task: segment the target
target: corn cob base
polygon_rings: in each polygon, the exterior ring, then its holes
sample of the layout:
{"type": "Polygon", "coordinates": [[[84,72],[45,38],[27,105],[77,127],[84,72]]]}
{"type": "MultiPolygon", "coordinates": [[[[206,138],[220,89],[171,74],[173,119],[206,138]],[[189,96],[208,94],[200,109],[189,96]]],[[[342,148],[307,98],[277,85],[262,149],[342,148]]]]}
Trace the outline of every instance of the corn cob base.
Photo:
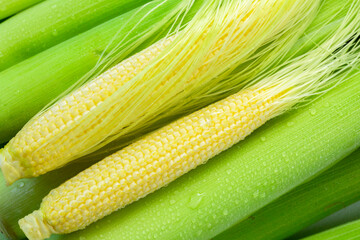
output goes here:
{"type": "Polygon", "coordinates": [[[44,220],[43,215],[40,210],[38,210],[20,220],[19,223],[22,227],[22,229],[28,238],[29,240],[44,239],[48,238],[54,233],[58,233],[44,220]]]}

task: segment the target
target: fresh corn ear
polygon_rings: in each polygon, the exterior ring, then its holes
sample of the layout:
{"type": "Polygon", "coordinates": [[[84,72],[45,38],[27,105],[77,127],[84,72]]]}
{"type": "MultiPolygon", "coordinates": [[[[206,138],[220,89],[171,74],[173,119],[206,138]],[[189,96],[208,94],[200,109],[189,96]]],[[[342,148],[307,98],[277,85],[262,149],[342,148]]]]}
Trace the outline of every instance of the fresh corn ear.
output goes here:
{"type": "MultiPolygon", "coordinates": [[[[67,0],[50,0],[45,1],[10,18],[0,25],[0,72],[47,49],[90,29],[104,22],[142,5],[151,0],[99,0],[95,2],[92,0],[83,0],[79,1],[67,0]]],[[[0,9],[4,6],[0,3],[0,9]]],[[[10,2],[14,0],[4,0],[10,2]]]]}
{"type": "MultiPolygon", "coordinates": [[[[133,74],[137,74],[145,68],[146,64],[153,59],[167,46],[171,43],[171,37],[156,44],[134,56],[126,60],[119,65],[102,75],[94,81],[75,93],[62,100],[35,121],[35,123],[31,123],[23,135],[20,132],[13,145],[24,146],[28,145],[32,150],[24,148],[24,154],[21,158],[26,157],[28,151],[35,153],[34,157],[40,161],[31,161],[32,169],[23,169],[24,173],[29,172],[28,174],[36,176],[43,174],[52,169],[52,165],[59,164],[59,159],[64,158],[64,153],[69,146],[63,145],[53,145],[62,146],[57,150],[53,149],[53,151],[46,150],[52,157],[48,159],[44,163],[44,152],[36,151],[45,142],[47,138],[55,138],[57,133],[72,124],[83,115],[85,115],[111,95],[114,91],[127,82],[133,74]],[[52,159],[53,164],[47,161],[52,159]],[[116,81],[117,78],[121,81],[116,81]],[[35,138],[29,137],[34,136],[35,138]]],[[[1,164],[4,168],[4,174],[9,176],[9,182],[24,177],[17,173],[16,169],[23,167],[20,165],[14,168],[6,164],[6,160],[1,164]]],[[[12,158],[5,148],[1,153],[7,159],[12,158]]],[[[77,143],[68,142],[70,146],[77,143]]],[[[63,144],[62,139],[58,143],[63,144]]],[[[110,130],[103,129],[105,132],[110,130]]]]}
{"type": "MultiPolygon", "coordinates": [[[[48,237],[53,233],[68,233],[81,229],[116,210],[125,206],[168,184],[177,178],[207,161],[246,137],[253,131],[270,119],[287,110],[304,98],[325,91],[338,82],[333,79],[352,68],[354,64],[359,64],[358,49],[350,40],[353,36],[354,29],[360,29],[360,20],[344,21],[344,25],[349,25],[349,29],[341,30],[317,49],[312,51],[286,66],[281,70],[263,79],[259,79],[255,85],[221,101],[196,112],[152,133],[140,140],[101,161],[55,189],[43,200],[40,209],[27,216],[19,221],[20,226],[29,239],[43,239],[48,237]]],[[[351,13],[348,17],[355,17],[351,13]]]]}
{"type": "Polygon", "coordinates": [[[170,0],[155,0],[150,3],[116,17],[90,30],[59,44],[5,70],[0,73],[1,84],[0,95],[0,143],[8,142],[29,120],[54,99],[75,85],[79,79],[87,80],[86,76],[103,72],[103,68],[108,68],[147,47],[162,38],[172,26],[177,27],[177,18],[187,12],[182,24],[185,24],[191,19],[202,4],[202,0],[197,0],[190,10],[187,9],[188,5],[186,1],[170,0]]]}
{"type": "MultiPolygon", "coordinates": [[[[305,29],[318,7],[319,0],[296,1],[292,3],[285,1],[255,1],[250,4],[242,1],[229,1],[213,0],[204,5],[184,29],[176,32],[162,41],[111,69],[64,98],[30,121],[4,149],[1,154],[3,173],[9,184],[20,178],[38,176],[94,151],[114,140],[127,135],[142,127],[148,126],[160,119],[182,113],[186,108],[195,109],[206,95],[220,95],[230,89],[238,88],[267,66],[255,68],[245,68],[239,71],[232,77],[232,71],[239,65],[248,61],[250,56],[263,46],[264,52],[282,56],[299,35],[298,28],[305,29]],[[275,38],[287,46],[280,50],[275,38]],[[226,82],[227,89],[216,89],[226,82]],[[199,102],[191,100],[199,98],[199,102]],[[284,36],[291,33],[291,37],[284,36]],[[248,76],[245,82],[244,76],[248,76]]],[[[264,62],[260,56],[255,62],[264,62]]],[[[208,102],[215,99],[207,99],[208,102]]]]}
{"type": "Polygon", "coordinates": [[[45,1],[43,0],[0,0],[0,20],[6,18],[23,10],[27,8],[40,2],[45,1]]]}

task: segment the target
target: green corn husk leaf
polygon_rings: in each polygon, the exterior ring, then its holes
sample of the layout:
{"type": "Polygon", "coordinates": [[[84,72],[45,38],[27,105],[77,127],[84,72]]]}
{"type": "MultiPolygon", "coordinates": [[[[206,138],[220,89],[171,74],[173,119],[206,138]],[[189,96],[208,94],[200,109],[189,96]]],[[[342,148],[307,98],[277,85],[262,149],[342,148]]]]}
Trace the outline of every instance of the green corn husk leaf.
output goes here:
{"type": "Polygon", "coordinates": [[[360,220],[358,220],[337,227],[321,233],[302,239],[304,240],[353,240],[360,239],[360,220]]]}
{"type": "Polygon", "coordinates": [[[253,214],[247,219],[239,223],[220,234],[212,240],[230,239],[235,240],[261,240],[284,239],[304,228],[341,209],[359,200],[360,200],[360,164],[360,149],[359,149],[343,160],[331,168],[312,180],[296,188],[253,214]]]}
{"type": "Polygon", "coordinates": [[[40,2],[41,2],[45,0],[0,0],[0,20],[4,19],[19,12],[32,6],[40,2]]]}
{"type": "Polygon", "coordinates": [[[199,167],[168,186],[129,206],[91,225],[84,230],[63,237],[66,239],[78,239],[82,237],[86,239],[149,239],[208,239],[215,236],[240,221],[250,216],[254,212],[300,184],[323,171],[348,155],[360,146],[360,93],[360,71],[355,71],[352,77],[329,93],[310,104],[276,120],[271,122],[244,141],[209,161],[205,166],[199,167]]]}
{"type": "MultiPolygon", "coordinates": [[[[156,0],[149,4],[124,14],[41,53],[0,73],[1,88],[0,101],[0,143],[6,142],[18,132],[25,123],[52,100],[69,88],[83,76],[93,69],[102,59],[104,52],[115,51],[112,56],[116,56],[119,61],[149,45],[160,38],[170,25],[174,22],[174,18],[178,12],[184,11],[183,6],[186,1],[170,0],[166,1],[156,0]]],[[[190,17],[203,2],[198,0],[187,16],[190,17]]]]}
{"type": "Polygon", "coordinates": [[[0,25],[0,72],[9,67],[43,51],[104,22],[151,1],[149,0],[80,0],[76,1],[70,0],[47,0],[10,18],[0,25]]]}
{"type": "Polygon", "coordinates": [[[315,223],[308,226],[289,237],[289,240],[295,240],[310,236],[336,227],[345,224],[359,219],[360,205],[360,201],[358,201],[334,213],[329,216],[327,216],[315,223]]]}

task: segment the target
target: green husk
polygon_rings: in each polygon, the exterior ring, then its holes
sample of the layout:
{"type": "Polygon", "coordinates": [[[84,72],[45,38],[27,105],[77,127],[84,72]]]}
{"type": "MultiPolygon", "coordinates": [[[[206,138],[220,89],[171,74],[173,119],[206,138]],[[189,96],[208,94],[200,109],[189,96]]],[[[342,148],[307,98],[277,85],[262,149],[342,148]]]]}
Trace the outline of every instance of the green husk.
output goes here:
{"type": "Polygon", "coordinates": [[[112,18],[120,15],[150,1],[151,0],[80,0],[76,1],[70,0],[47,0],[9,19],[0,25],[0,72],[5,69],[53,46],[62,42],[112,18]]]}
{"type": "Polygon", "coordinates": [[[359,149],[330,169],[326,171],[314,179],[296,188],[253,214],[244,221],[237,224],[212,239],[215,240],[228,239],[237,240],[260,240],[285,239],[303,228],[310,225],[331,214],[359,200],[360,200],[360,164],[360,149],[359,149]]]}
{"type": "Polygon", "coordinates": [[[355,240],[360,238],[360,220],[358,220],[349,223],[329,230],[309,237],[302,239],[305,240],[351,240],[351,239],[355,240]]]}
{"type": "Polygon", "coordinates": [[[0,0],[0,20],[6,18],[23,10],[40,2],[45,1],[43,0],[0,0]]]}
{"type": "MultiPolygon", "coordinates": [[[[1,88],[0,101],[0,144],[11,139],[22,127],[25,123],[53,99],[69,88],[82,77],[94,68],[102,58],[104,52],[117,50],[112,56],[117,56],[118,61],[147,46],[160,38],[166,30],[173,22],[173,17],[181,10],[179,6],[185,1],[169,0],[162,4],[163,0],[157,0],[145,6],[126,13],[56,46],[16,65],[0,73],[1,88]],[[116,45],[121,44],[120,48],[116,45]]],[[[198,0],[187,16],[190,17],[203,2],[198,0]]]]}
{"type": "Polygon", "coordinates": [[[317,222],[306,227],[300,231],[288,238],[290,239],[287,240],[296,240],[316,234],[336,227],[359,219],[359,215],[358,214],[360,210],[360,201],[358,201],[334,213],[329,216],[327,216],[317,222]]]}
{"type": "Polygon", "coordinates": [[[78,239],[82,237],[86,239],[146,239],[150,238],[159,239],[208,239],[215,236],[238,222],[247,218],[254,212],[300,184],[323,171],[348,155],[360,146],[360,107],[360,84],[360,72],[355,71],[352,77],[329,93],[310,104],[276,120],[271,122],[244,141],[209,161],[206,165],[198,168],[166,187],[143,199],[91,225],[84,230],[63,237],[67,239],[78,239]]]}

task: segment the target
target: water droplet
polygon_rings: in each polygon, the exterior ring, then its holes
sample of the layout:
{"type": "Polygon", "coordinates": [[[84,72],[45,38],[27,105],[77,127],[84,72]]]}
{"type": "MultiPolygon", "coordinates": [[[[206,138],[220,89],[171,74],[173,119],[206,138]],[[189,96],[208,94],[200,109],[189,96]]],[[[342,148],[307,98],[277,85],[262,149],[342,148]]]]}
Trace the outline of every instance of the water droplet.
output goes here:
{"type": "Polygon", "coordinates": [[[229,214],[228,210],[225,209],[223,212],[223,215],[227,216],[229,214]]]}
{"type": "Polygon", "coordinates": [[[199,193],[196,194],[190,198],[190,200],[188,206],[193,209],[197,208],[200,204],[203,198],[203,195],[199,193]]]}
{"type": "Polygon", "coordinates": [[[233,170],[229,169],[225,172],[228,172],[226,173],[230,175],[232,171],[233,170]]]}
{"type": "Polygon", "coordinates": [[[25,185],[25,183],[21,181],[21,182],[18,183],[18,188],[23,188],[25,185]]]}
{"type": "Polygon", "coordinates": [[[262,142],[265,142],[266,141],[266,137],[262,137],[260,138],[262,142]]]}
{"type": "Polygon", "coordinates": [[[310,109],[310,114],[314,116],[314,114],[315,116],[317,111],[314,109],[310,109]]]}
{"type": "Polygon", "coordinates": [[[253,197],[256,198],[258,197],[260,193],[259,190],[257,190],[253,193],[253,197]]]}
{"type": "Polygon", "coordinates": [[[173,205],[176,203],[176,200],[172,199],[171,201],[170,199],[170,204],[173,205]]]}
{"type": "Polygon", "coordinates": [[[286,153],[284,151],[282,154],[283,157],[286,157],[286,153]]]}
{"type": "Polygon", "coordinates": [[[207,225],[208,228],[211,228],[212,226],[211,222],[210,224],[209,222],[207,225]]]}
{"type": "Polygon", "coordinates": [[[287,123],[287,126],[290,127],[294,125],[294,122],[291,121],[287,123]]]}

